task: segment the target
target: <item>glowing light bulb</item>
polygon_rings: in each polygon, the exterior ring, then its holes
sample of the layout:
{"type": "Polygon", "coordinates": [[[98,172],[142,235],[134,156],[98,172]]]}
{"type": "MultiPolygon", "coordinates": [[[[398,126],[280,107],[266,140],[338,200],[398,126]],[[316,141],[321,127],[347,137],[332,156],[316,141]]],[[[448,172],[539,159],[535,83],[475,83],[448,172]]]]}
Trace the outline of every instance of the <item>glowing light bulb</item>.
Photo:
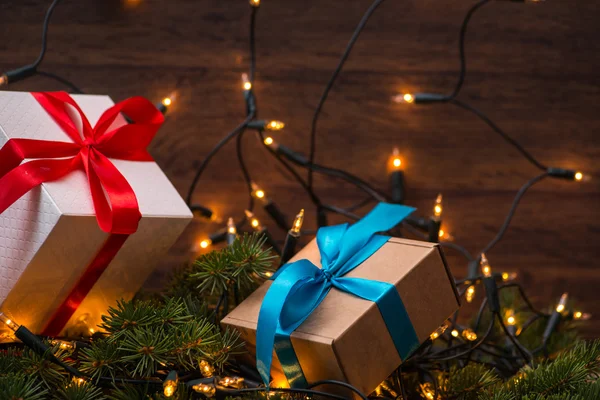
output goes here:
{"type": "Polygon", "coordinates": [[[255,197],[259,199],[264,200],[266,199],[266,194],[264,190],[263,190],[257,185],[253,182],[251,182],[251,186],[252,192],[251,194],[255,197]]]}
{"type": "Polygon", "coordinates": [[[250,222],[250,224],[255,230],[260,231],[262,228],[260,222],[251,211],[247,210],[245,210],[245,213],[246,217],[250,222]]]}
{"type": "Polygon", "coordinates": [[[400,170],[402,165],[402,161],[400,157],[399,150],[398,148],[393,148],[392,155],[390,159],[390,166],[392,170],[400,170]]]}
{"type": "Polygon", "coordinates": [[[249,4],[253,7],[259,7],[260,5],[260,0],[249,0],[249,4]]]}
{"type": "Polygon", "coordinates": [[[576,181],[582,181],[584,177],[583,173],[578,171],[578,172],[575,173],[574,177],[576,181]]]}
{"type": "Polygon", "coordinates": [[[173,101],[171,97],[167,97],[162,100],[162,104],[167,107],[171,105],[173,101]]]}
{"type": "Polygon", "coordinates": [[[486,257],[484,253],[482,253],[481,256],[480,264],[482,272],[484,276],[484,277],[488,278],[492,276],[492,270],[486,257]]]}
{"type": "Polygon", "coordinates": [[[193,385],[192,388],[195,392],[200,393],[209,398],[213,397],[216,393],[216,387],[211,384],[207,384],[201,383],[199,384],[193,385]]]}
{"type": "Polygon", "coordinates": [[[4,74],[0,76],[0,87],[8,84],[8,77],[4,74]]]}
{"type": "Polygon", "coordinates": [[[516,279],[518,275],[517,272],[502,272],[501,276],[503,281],[511,281],[516,279]]]}
{"type": "Polygon", "coordinates": [[[434,332],[430,334],[430,339],[433,340],[437,339],[439,337],[444,333],[447,328],[448,327],[444,324],[437,328],[434,332]]]}
{"type": "Polygon", "coordinates": [[[212,244],[212,240],[208,239],[205,239],[201,241],[200,244],[199,244],[202,249],[206,249],[207,248],[212,244]]]}
{"type": "Polygon", "coordinates": [[[269,278],[273,276],[273,273],[269,271],[265,272],[264,275],[268,278],[269,278]]]}
{"type": "Polygon", "coordinates": [[[203,376],[209,378],[207,377],[212,377],[214,373],[214,368],[211,364],[204,360],[203,359],[200,363],[200,371],[203,376]]]}
{"type": "Polygon", "coordinates": [[[573,315],[573,318],[577,320],[587,320],[591,319],[591,314],[589,313],[584,313],[580,311],[576,311],[573,315]]]}
{"type": "Polygon", "coordinates": [[[440,192],[437,197],[435,202],[433,210],[434,210],[434,218],[438,219],[441,217],[443,209],[442,206],[442,195],[440,192]]]}
{"type": "Polygon", "coordinates": [[[468,287],[466,291],[465,298],[468,303],[470,303],[473,301],[475,294],[475,287],[476,286],[472,285],[468,287]]]}
{"type": "Polygon", "coordinates": [[[474,341],[477,340],[477,335],[472,329],[468,328],[464,330],[463,329],[462,335],[464,338],[470,341],[474,341]]]}
{"type": "Polygon", "coordinates": [[[163,392],[166,398],[167,397],[171,397],[175,393],[177,389],[178,379],[178,375],[176,371],[171,371],[167,376],[164,382],[163,383],[163,392]]]}
{"type": "Polygon", "coordinates": [[[565,309],[568,298],[568,293],[563,293],[556,308],[556,310],[558,313],[562,313],[565,309]]]}
{"type": "Polygon", "coordinates": [[[13,331],[17,331],[17,330],[19,327],[19,325],[5,315],[4,313],[0,312],[0,321],[2,321],[7,327],[13,331]]]}
{"type": "Polygon", "coordinates": [[[458,337],[459,335],[459,331],[455,329],[451,331],[451,335],[454,337],[458,337]]]}
{"type": "Polygon", "coordinates": [[[274,139],[271,137],[265,137],[265,139],[263,141],[265,145],[269,146],[273,144],[274,143],[274,139]]]}
{"type": "Polygon", "coordinates": [[[507,315],[506,320],[506,324],[510,326],[514,326],[516,323],[516,319],[513,310],[508,310],[506,314],[507,315]]]}
{"type": "Polygon", "coordinates": [[[229,218],[227,224],[227,231],[228,233],[233,235],[237,234],[237,229],[234,221],[233,218],[229,218]]]}
{"type": "Polygon", "coordinates": [[[431,400],[435,400],[435,391],[433,388],[431,383],[427,382],[428,383],[424,383],[420,384],[420,388],[423,395],[426,399],[431,400]]]}
{"type": "Polygon", "coordinates": [[[283,122],[275,120],[271,120],[265,125],[265,129],[271,131],[278,131],[284,128],[285,126],[285,124],[283,122]]]}
{"type": "Polygon", "coordinates": [[[292,233],[299,234],[303,224],[304,216],[304,209],[301,209],[299,213],[296,216],[293,223],[291,230],[292,233]]]}
{"type": "Polygon", "coordinates": [[[93,335],[95,333],[95,329],[93,328],[89,328],[89,333],[93,335]]]}
{"type": "Polygon", "coordinates": [[[250,91],[252,88],[252,84],[249,79],[248,74],[244,73],[242,75],[242,79],[243,89],[246,91],[250,91]]]}

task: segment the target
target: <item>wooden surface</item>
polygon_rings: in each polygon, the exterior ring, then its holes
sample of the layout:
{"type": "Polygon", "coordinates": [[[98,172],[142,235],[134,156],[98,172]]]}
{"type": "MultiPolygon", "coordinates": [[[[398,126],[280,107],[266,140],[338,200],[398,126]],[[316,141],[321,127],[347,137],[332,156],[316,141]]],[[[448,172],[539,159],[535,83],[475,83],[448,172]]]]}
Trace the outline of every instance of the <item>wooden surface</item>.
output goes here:
{"type": "MultiPolygon", "coordinates": [[[[467,44],[469,74],[461,98],[480,108],[546,164],[581,169],[597,177],[585,185],[547,179],[526,195],[504,240],[487,255],[497,270],[517,271],[538,306],[547,306],[568,290],[582,310],[596,315],[583,331],[586,336],[600,336],[599,206],[600,194],[599,91],[598,4],[579,0],[528,4],[493,1],[477,13],[469,29],[467,44]]],[[[458,74],[457,43],[459,24],[472,1],[385,1],[368,25],[326,105],[319,126],[317,161],[347,170],[383,189],[387,188],[385,165],[393,145],[401,149],[409,187],[408,202],[429,215],[436,193],[444,193],[444,228],[471,251],[480,250],[498,230],[518,188],[538,171],[472,115],[450,105],[409,106],[392,103],[390,97],[400,91],[449,92],[458,74]]],[[[175,91],[178,96],[165,124],[150,148],[152,155],[184,196],[194,171],[210,148],[243,118],[244,104],[240,89],[240,75],[248,67],[247,39],[250,10],[246,0],[145,0],[122,3],[116,0],[64,1],[55,11],[50,31],[49,50],[42,69],[64,75],[90,93],[107,93],[117,100],[141,94],[155,101],[175,91]]],[[[279,142],[306,153],[310,119],[320,93],[354,27],[369,4],[369,0],[293,1],[264,0],[257,21],[258,71],[255,85],[261,117],[285,120],[287,128],[274,136],[279,142]]],[[[22,66],[37,57],[42,17],[49,0],[9,0],[0,2],[0,70],[22,66]]],[[[194,199],[216,209],[221,216],[240,215],[248,200],[232,145],[214,160],[201,182],[194,199]]],[[[313,211],[307,196],[261,148],[254,134],[248,134],[244,146],[252,176],[291,217],[301,206],[308,209],[307,229],[313,227],[313,211]]],[[[148,286],[159,286],[164,272],[188,256],[191,243],[219,227],[197,221],[186,233],[148,286]]],[[[318,193],[329,203],[347,206],[363,198],[363,194],[341,181],[317,178],[318,193]]],[[[15,90],[60,90],[63,86],[38,76],[10,87],[15,90]]],[[[456,276],[464,276],[465,261],[449,250],[449,260],[456,276]]]]}

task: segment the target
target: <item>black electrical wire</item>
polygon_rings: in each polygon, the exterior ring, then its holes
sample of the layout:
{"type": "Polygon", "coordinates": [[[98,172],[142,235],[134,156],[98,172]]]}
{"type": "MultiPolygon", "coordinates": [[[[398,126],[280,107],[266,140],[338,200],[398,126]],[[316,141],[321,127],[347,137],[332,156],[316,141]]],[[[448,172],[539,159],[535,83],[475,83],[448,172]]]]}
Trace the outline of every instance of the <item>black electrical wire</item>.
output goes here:
{"type": "MultiPolygon", "coordinates": [[[[245,181],[247,188],[247,192],[249,197],[248,201],[248,205],[247,209],[252,212],[254,208],[254,198],[252,195],[252,180],[249,172],[244,160],[243,155],[243,140],[245,129],[243,129],[239,134],[236,139],[236,153],[238,161],[239,166],[245,181]]],[[[244,213],[243,221],[247,220],[244,213]]]]}
{"type": "Polygon", "coordinates": [[[474,114],[484,122],[495,132],[500,135],[503,139],[514,147],[531,163],[539,169],[545,171],[548,167],[541,163],[522,146],[505,132],[488,117],[484,113],[472,106],[458,99],[451,99],[449,102],[474,114]]]}
{"type": "MultiPolygon", "coordinates": [[[[352,49],[360,34],[371,16],[384,0],[375,0],[367,10],[361,19],[349,41],[336,68],[326,85],[314,113],[311,125],[310,140],[310,152],[309,161],[311,165],[314,164],[316,149],[316,143],[317,125],[319,116],[331,89],[344,64],[349,56],[352,49]]],[[[313,170],[309,168],[308,175],[307,184],[311,191],[313,190],[313,170]]]]}
{"type": "Polygon", "coordinates": [[[250,60],[249,77],[250,82],[253,84],[255,79],[256,61],[256,52],[255,29],[256,15],[259,7],[252,7],[250,20],[249,45],[250,60]]]}
{"type": "Polygon", "coordinates": [[[449,99],[455,98],[459,93],[465,81],[467,67],[466,66],[465,41],[468,24],[475,12],[480,8],[492,0],[481,0],[470,8],[465,17],[462,23],[459,36],[459,48],[460,70],[458,80],[456,85],[452,93],[450,94],[449,99]]]}
{"type": "Polygon", "coordinates": [[[350,390],[356,394],[362,399],[364,400],[368,400],[367,396],[366,396],[356,388],[353,386],[345,382],[333,380],[321,380],[316,382],[312,383],[307,386],[308,389],[311,389],[317,386],[326,385],[331,385],[340,386],[346,388],[350,390]]]}
{"type": "Polygon", "coordinates": [[[210,151],[199,166],[190,186],[188,193],[186,197],[186,202],[188,206],[191,206],[191,202],[193,194],[202,174],[212,159],[218,151],[222,148],[232,139],[242,131],[245,127],[252,119],[255,114],[251,113],[235,128],[217,143],[210,151]]]}
{"type": "Polygon", "coordinates": [[[73,93],[78,94],[84,94],[84,91],[70,81],[60,76],[53,73],[38,70],[37,73],[38,75],[49,78],[55,80],[64,85],[70,88],[73,93]]]}
{"type": "Polygon", "coordinates": [[[476,349],[483,344],[483,343],[491,333],[494,325],[494,321],[492,320],[486,332],[482,337],[482,338],[466,351],[451,356],[439,358],[435,355],[448,352],[449,350],[453,350],[453,348],[445,349],[442,350],[432,356],[431,355],[431,359],[438,362],[452,360],[463,356],[464,355],[470,354],[476,349]]]}
{"type": "Polygon", "coordinates": [[[43,24],[42,33],[42,40],[40,52],[37,58],[31,66],[33,69],[37,69],[37,68],[42,62],[45,56],[47,49],[47,40],[49,25],[50,20],[55,8],[61,0],[54,0],[49,7],[46,13],[43,24]]]}
{"type": "Polygon", "coordinates": [[[548,176],[548,172],[544,172],[530,180],[521,187],[514,199],[510,209],[508,213],[502,226],[496,235],[492,240],[480,253],[486,253],[494,247],[502,238],[507,230],[514,215],[521,199],[526,192],[530,188],[538,182],[542,180],[548,176]]]}
{"type": "Polygon", "coordinates": [[[439,242],[440,247],[450,248],[460,253],[470,262],[474,261],[475,260],[473,256],[463,247],[457,244],[450,242],[439,242]]]}
{"type": "Polygon", "coordinates": [[[510,340],[521,355],[527,364],[533,364],[534,360],[534,356],[516,339],[516,337],[509,332],[500,314],[496,313],[497,319],[505,334],[510,340]]]}

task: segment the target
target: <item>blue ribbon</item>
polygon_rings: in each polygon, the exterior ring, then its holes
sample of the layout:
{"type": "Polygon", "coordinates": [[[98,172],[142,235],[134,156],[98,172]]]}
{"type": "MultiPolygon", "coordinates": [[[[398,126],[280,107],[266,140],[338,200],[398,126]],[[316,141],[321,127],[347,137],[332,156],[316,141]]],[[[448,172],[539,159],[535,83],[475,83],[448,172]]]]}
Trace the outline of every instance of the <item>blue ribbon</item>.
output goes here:
{"type": "Polygon", "coordinates": [[[375,233],[389,230],[399,223],[415,209],[406,206],[380,203],[361,220],[352,225],[344,224],[321,228],[317,233],[317,242],[320,253],[322,270],[306,259],[284,265],[273,277],[273,281],[264,298],[260,310],[256,335],[257,342],[256,349],[257,368],[265,385],[269,386],[273,349],[275,350],[289,384],[293,387],[306,387],[307,382],[292,345],[290,337],[291,333],[303,323],[323,300],[332,287],[376,303],[379,309],[401,359],[405,360],[419,345],[419,341],[403,303],[394,285],[384,282],[344,276],[366,260],[388,241],[389,237],[379,235],[375,233]]]}

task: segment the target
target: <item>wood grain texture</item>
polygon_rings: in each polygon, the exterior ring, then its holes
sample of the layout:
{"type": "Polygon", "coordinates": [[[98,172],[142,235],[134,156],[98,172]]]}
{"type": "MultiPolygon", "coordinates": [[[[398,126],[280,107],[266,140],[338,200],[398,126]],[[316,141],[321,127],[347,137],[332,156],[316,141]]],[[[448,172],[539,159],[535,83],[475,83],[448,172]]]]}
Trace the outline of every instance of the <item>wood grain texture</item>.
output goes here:
{"type": "MultiPolygon", "coordinates": [[[[369,22],[327,102],[319,127],[317,161],[355,173],[383,190],[387,188],[385,164],[393,145],[401,148],[409,187],[408,202],[428,214],[438,191],[444,193],[444,227],[472,252],[482,249],[499,228],[518,188],[538,172],[474,116],[450,105],[405,106],[389,101],[399,91],[448,92],[455,83],[458,67],[457,50],[458,28],[472,1],[386,1],[369,22]]],[[[122,2],[117,0],[64,1],[55,11],[50,31],[49,50],[42,69],[65,76],[90,93],[107,93],[117,100],[140,94],[155,101],[175,91],[178,96],[165,124],[150,148],[152,154],[183,196],[204,154],[226,133],[243,119],[244,104],[240,91],[240,75],[247,67],[249,6],[245,0],[146,0],[122,2]]],[[[467,39],[468,77],[460,98],[480,108],[545,164],[581,169],[598,177],[600,114],[597,110],[600,82],[597,20],[600,16],[600,7],[595,3],[578,0],[569,2],[549,1],[539,5],[497,1],[483,7],[473,18],[467,39]]],[[[566,290],[578,299],[578,306],[600,317],[599,222],[600,178],[585,184],[547,180],[536,186],[525,197],[504,240],[487,255],[496,269],[517,271],[537,304],[544,307],[566,290]]],[[[262,117],[284,120],[288,127],[274,138],[298,151],[307,152],[310,118],[324,85],[369,0],[293,1],[264,0],[257,24],[258,69],[255,87],[262,117]]],[[[0,2],[0,71],[30,63],[38,54],[42,16],[50,1],[32,0],[7,0],[0,2]]],[[[197,201],[214,208],[221,216],[240,215],[248,200],[235,158],[234,146],[227,147],[210,165],[194,197],[197,201]]],[[[313,215],[308,197],[263,149],[254,134],[247,133],[243,144],[252,175],[290,216],[303,206],[313,215]]],[[[172,250],[163,267],[146,285],[157,288],[170,268],[191,256],[190,244],[218,226],[196,221],[172,250]]],[[[318,194],[329,203],[347,206],[363,198],[364,194],[342,182],[317,176],[318,194]]],[[[63,87],[40,76],[10,87],[14,90],[59,90],[63,87]]],[[[467,268],[463,259],[448,250],[450,264],[456,276],[462,276],[467,268]]],[[[600,318],[596,318],[583,329],[587,337],[600,337],[600,318]]],[[[313,218],[307,218],[307,229],[314,228],[313,218]]]]}

